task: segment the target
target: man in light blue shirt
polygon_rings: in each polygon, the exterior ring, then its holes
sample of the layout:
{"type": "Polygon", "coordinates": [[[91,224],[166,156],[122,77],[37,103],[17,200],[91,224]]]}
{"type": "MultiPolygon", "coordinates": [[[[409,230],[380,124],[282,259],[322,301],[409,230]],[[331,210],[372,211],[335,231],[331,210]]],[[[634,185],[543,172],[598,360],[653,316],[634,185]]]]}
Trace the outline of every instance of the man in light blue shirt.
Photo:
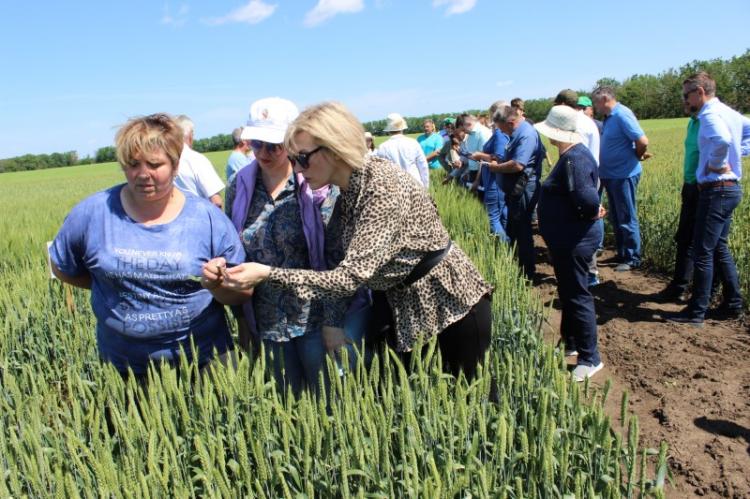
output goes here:
{"type": "MultiPolygon", "coordinates": [[[[465,146],[464,148],[468,155],[477,152],[482,152],[484,146],[491,136],[491,131],[479,122],[475,116],[471,115],[467,115],[463,121],[463,126],[466,133],[466,137],[464,142],[465,146]]],[[[473,183],[477,178],[479,167],[479,161],[468,159],[468,179],[469,183],[473,183]]]]}
{"type": "Polygon", "coordinates": [[[247,141],[241,139],[242,127],[233,130],[232,137],[234,145],[234,148],[228,159],[226,167],[226,175],[227,183],[230,184],[239,170],[251,163],[255,159],[254,154],[250,151],[250,147],[247,141]]]}
{"type": "Polygon", "coordinates": [[[698,135],[699,161],[696,172],[699,194],[693,243],[694,251],[694,277],[693,294],[687,307],[679,313],[665,316],[667,320],[702,327],[709,306],[714,269],[714,257],[721,269],[724,298],[718,310],[713,312],[714,318],[721,319],[740,318],[744,312],[736,266],[728,246],[728,238],[734,209],[739,205],[742,195],[740,184],[741,174],[741,156],[750,154],[750,120],[716,99],[716,83],[706,72],[699,72],[683,81],[683,98],[692,113],[696,113],[700,124],[698,135]]]}
{"type": "Polygon", "coordinates": [[[600,144],[599,176],[608,196],[610,220],[615,234],[617,257],[620,262],[615,271],[628,271],[641,265],[641,242],[640,229],[637,216],[636,195],[642,169],[640,161],[647,159],[651,155],[646,152],[648,140],[632,111],[616,100],[614,89],[605,85],[596,89],[592,95],[594,105],[599,113],[605,116],[600,144]]]}
{"type": "Polygon", "coordinates": [[[438,157],[444,143],[443,139],[440,134],[436,132],[434,123],[432,119],[424,119],[423,126],[424,133],[417,137],[417,141],[420,145],[424,153],[430,169],[437,169],[441,167],[438,157]]]}

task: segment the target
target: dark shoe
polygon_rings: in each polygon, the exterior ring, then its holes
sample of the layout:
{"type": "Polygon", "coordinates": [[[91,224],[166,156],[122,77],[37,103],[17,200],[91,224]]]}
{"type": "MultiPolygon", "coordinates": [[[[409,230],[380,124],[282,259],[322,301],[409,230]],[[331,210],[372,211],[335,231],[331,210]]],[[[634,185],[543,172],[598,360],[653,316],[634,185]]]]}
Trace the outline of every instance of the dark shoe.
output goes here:
{"type": "Polygon", "coordinates": [[[669,285],[666,288],[659,292],[654,295],[654,300],[661,303],[685,303],[689,300],[689,296],[688,292],[679,288],[669,285]]]}
{"type": "Polygon", "coordinates": [[[662,318],[667,321],[670,322],[690,325],[694,327],[701,328],[704,326],[704,320],[690,315],[689,311],[687,309],[681,310],[683,311],[672,313],[666,313],[662,314],[662,318]]]}
{"type": "Polygon", "coordinates": [[[743,320],[745,317],[745,312],[743,308],[732,308],[720,306],[721,307],[711,310],[707,313],[707,317],[714,320],[743,320]]]}

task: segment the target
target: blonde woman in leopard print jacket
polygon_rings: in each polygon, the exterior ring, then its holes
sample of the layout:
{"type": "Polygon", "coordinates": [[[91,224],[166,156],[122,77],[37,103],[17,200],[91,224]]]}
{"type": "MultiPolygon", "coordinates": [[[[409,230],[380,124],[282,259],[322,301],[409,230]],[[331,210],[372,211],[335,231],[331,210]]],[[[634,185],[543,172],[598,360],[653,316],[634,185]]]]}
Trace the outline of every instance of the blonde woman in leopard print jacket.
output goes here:
{"type": "MultiPolygon", "coordinates": [[[[226,275],[221,278],[223,286],[236,289],[250,289],[264,281],[278,287],[292,290],[303,299],[349,299],[360,286],[384,292],[392,311],[395,334],[390,343],[399,352],[409,352],[430,337],[437,335],[444,365],[455,374],[462,370],[471,378],[490,343],[491,326],[490,295],[492,289],[461,249],[450,243],[450,238],[427,191],[410,176],[389,161],[367,156],[362,125],[342,104],[324,103],[306,109],[288,128],[285,144],[295,164],[295,171],[301,172],[313,189],[331,183],[342,189],[335,209],[340,210],[342,261],[333,270],[321,271],[274,268],[256,263],[246,263],[227,270],[226,275]],[[438,263],[419,267],[430,270],[409,285],[402,284],[423,258],[438,254],[438,263]]],[[[323,339],[330,350],[343,345],[347,340],[342,332],[323,339]]]]}

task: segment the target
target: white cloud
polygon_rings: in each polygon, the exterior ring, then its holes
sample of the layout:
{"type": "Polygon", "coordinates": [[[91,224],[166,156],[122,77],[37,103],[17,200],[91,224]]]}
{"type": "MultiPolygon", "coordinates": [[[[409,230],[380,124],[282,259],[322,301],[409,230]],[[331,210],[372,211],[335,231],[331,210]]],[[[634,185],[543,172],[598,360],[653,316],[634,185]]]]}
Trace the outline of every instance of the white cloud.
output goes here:
{"type": "Polygon", "coordinates": [[[163,15],[161,19],[161,24],[167,25],[175,27],[181,27],[186,23],[187,19],[187,15],[189,11],[189,6],[186,4],[181,4],[176,14],[172,15],[168,4],[164,4],[163,15]]]}
{"type": "Polygon", "coordinates": [[[343,13],[354,13],[360,11],[364,8],[363,0],[319,0],[313,9],[307,12],[304,21],[304,25],[308,27],[313,27],[338,14],[343,13]]]}
{"type": "Polygon", "coordinates": [[[514,83],[513,80],[500,80],[502,81],[497,81],[496,84],[497,87],[503,87],[512,85],[514,83]]]}
{"type": "Polygon", "coordinates": [[[433,7],[436,8],[444,6],[447,6],[447,9],[444,15],[448,16],[456,14],[461,14],[469,11],[474,8],[476,4],[476,0],[433,0],[433,7]]]}
{"type": "Polygon", "coordinates": [[[238,23],[255,24],[259,23],[272,15],[277,7],[277,4],[269,4],[265,3],[261,0],[251,0],[245,5],[233,10],[224,16],[205,20],[206,23],[212,25],[220,25],[228,23],[238,23]]]}

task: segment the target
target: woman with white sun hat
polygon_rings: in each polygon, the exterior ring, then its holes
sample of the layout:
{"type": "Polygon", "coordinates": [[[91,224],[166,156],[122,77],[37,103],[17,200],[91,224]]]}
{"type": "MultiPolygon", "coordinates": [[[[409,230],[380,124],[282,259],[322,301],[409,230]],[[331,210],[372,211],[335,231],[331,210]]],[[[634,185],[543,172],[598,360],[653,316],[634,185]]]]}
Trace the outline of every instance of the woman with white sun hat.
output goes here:
{"type": "Polygon", "coordinates": [[[603,367],[597,346],[597,328],[593,297],[588,288],[588,265],[601,237],[601,225],[595,222],[605,215],[600,203],[597,189],[598,173],[597,164],[590,152],[581,142],[581,136],[575,131],[578,115],[574,109],[559,104],[551,109],[545,121],[534,125],[539,133],[548,137],[552,145],[557,147],[560,157],[549,175],[542,184],[538,210],[540,232],[549,250],[558,285],[558,291],[562,305],[561,334],[567,356],[577,355],[577,365],[572,374],[578,382],[595,375],[603,367]]]}

